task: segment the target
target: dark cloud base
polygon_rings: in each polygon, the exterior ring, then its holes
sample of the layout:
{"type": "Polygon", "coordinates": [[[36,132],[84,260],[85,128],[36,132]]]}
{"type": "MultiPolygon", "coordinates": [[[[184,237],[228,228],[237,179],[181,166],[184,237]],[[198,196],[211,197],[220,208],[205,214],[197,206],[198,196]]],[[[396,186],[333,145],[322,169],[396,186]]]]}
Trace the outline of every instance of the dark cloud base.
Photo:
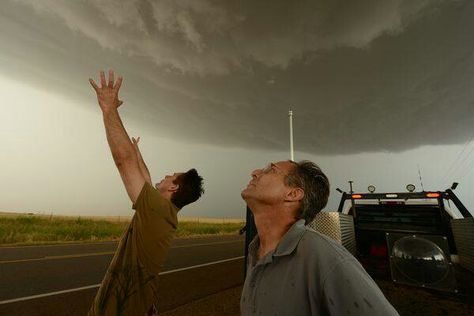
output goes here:
{"type": "MultiPolygon", "coordinates": [[[[263,62],[238,46],[254,40],[266,41],[260,37],[246,38],[249,30],[234,31],[227,40],[213,43],[233,52],[240,51],[238,61],[231,66],[228,73],[202,73],[184,72],[169,64],[157,64],[151,56],[142,56],[104,47],[78,30],[74,31],[64,25],[58,17],[38,13],[28,6],[9,2],[2,2],[0,17],[0,70],[2,75],[57,94],[61,94],[95,107],[95,99],[86,79],[102,68],[114,68],[125,77],[122,93],[126,117],[138,120],[161,136],[185,141],[211,144],[221,146],[284,150],[288,149],[288,108],[294,109],[295,145],[301,151],[326,155],[382,151],[397,152],[412,149],[423,145],[464,144],[474,133],[474,41],[470,30],[474,30],[474,3],[461,1],[442,5],[428,11],[397,33],[381,35],[363,47],[333,47],[302,51],[289,61],[285,66],[263,62]]],[[[265,29],[269,42],[274,41],[276,35],[265,29]]],[[[149,32],[154,26],[148,25],[149,32]]]]}

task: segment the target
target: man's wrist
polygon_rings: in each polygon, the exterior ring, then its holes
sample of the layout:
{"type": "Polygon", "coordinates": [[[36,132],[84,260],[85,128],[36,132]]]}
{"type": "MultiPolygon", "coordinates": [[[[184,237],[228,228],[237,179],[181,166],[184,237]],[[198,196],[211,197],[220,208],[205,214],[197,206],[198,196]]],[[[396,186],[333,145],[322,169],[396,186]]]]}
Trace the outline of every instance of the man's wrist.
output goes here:
{"type": "Polygon", "coordinates": [[[118,113],[118,112],[117,108],[101,107],[102,112],[104,116],[112,114],[118,113]]]}

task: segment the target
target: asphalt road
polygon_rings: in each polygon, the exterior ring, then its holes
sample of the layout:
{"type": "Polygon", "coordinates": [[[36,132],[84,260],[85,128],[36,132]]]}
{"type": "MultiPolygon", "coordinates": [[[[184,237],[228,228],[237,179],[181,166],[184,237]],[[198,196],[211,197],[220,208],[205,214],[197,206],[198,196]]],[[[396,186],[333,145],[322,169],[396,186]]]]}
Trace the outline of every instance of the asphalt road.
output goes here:
{"type": "MultiPolygon", "coordinates": [[[[90,244],[70,244],[43,246],[13,247],[0,247],[0,315],[82,315],[86,313],[111,260],[117,245],[116,241],[90,244]]],[[[240,284],[243,279],[243,267],[244,239],[240,236],[219,236],[193,239],[175,239],[160,277],[160,311],[170,309],[193,300],[240,284]]]]}

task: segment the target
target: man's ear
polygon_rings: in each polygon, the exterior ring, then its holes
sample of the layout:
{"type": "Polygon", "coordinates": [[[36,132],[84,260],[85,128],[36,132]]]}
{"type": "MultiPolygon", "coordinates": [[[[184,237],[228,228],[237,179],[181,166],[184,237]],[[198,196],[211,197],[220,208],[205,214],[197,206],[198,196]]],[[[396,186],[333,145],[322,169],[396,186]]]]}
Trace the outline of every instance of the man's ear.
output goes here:
{"type": "Polygon", "coordinates": [[[285,201],[290,202],[294,202],[301,201],[304,197],[304,191],[302,188],[296,187],[295,188],[291,188],[287,193],[285,201]]]}
{"type": "Polygon", "coordinates": [[[176,184],[172,183],[174,184],[170,186],[168,190],[169,191],[174,193],[175,192],[179,189],[179,184],[176,184]]]}

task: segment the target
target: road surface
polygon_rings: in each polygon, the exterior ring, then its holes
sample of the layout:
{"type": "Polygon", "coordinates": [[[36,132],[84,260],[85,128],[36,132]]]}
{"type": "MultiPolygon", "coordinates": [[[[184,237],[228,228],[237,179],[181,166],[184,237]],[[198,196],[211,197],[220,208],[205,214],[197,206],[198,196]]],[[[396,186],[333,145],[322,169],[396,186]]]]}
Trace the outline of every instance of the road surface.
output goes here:
{"type": "MultiPolygon", "coordinates": [[[[118,242],[103,242],[90,244],[69,244],[42,246],[12,247],[0,247],[0,315],[84,315],[87,311],[110,262],[118,242]]],[[[171,309],[188,302],[228,288],[235,287],[243,282],[243,265],[244,239],[240,236],[217,236],[212,237],[189,239],[175,239],[160,277],[160,311],[171,309]]]]}

